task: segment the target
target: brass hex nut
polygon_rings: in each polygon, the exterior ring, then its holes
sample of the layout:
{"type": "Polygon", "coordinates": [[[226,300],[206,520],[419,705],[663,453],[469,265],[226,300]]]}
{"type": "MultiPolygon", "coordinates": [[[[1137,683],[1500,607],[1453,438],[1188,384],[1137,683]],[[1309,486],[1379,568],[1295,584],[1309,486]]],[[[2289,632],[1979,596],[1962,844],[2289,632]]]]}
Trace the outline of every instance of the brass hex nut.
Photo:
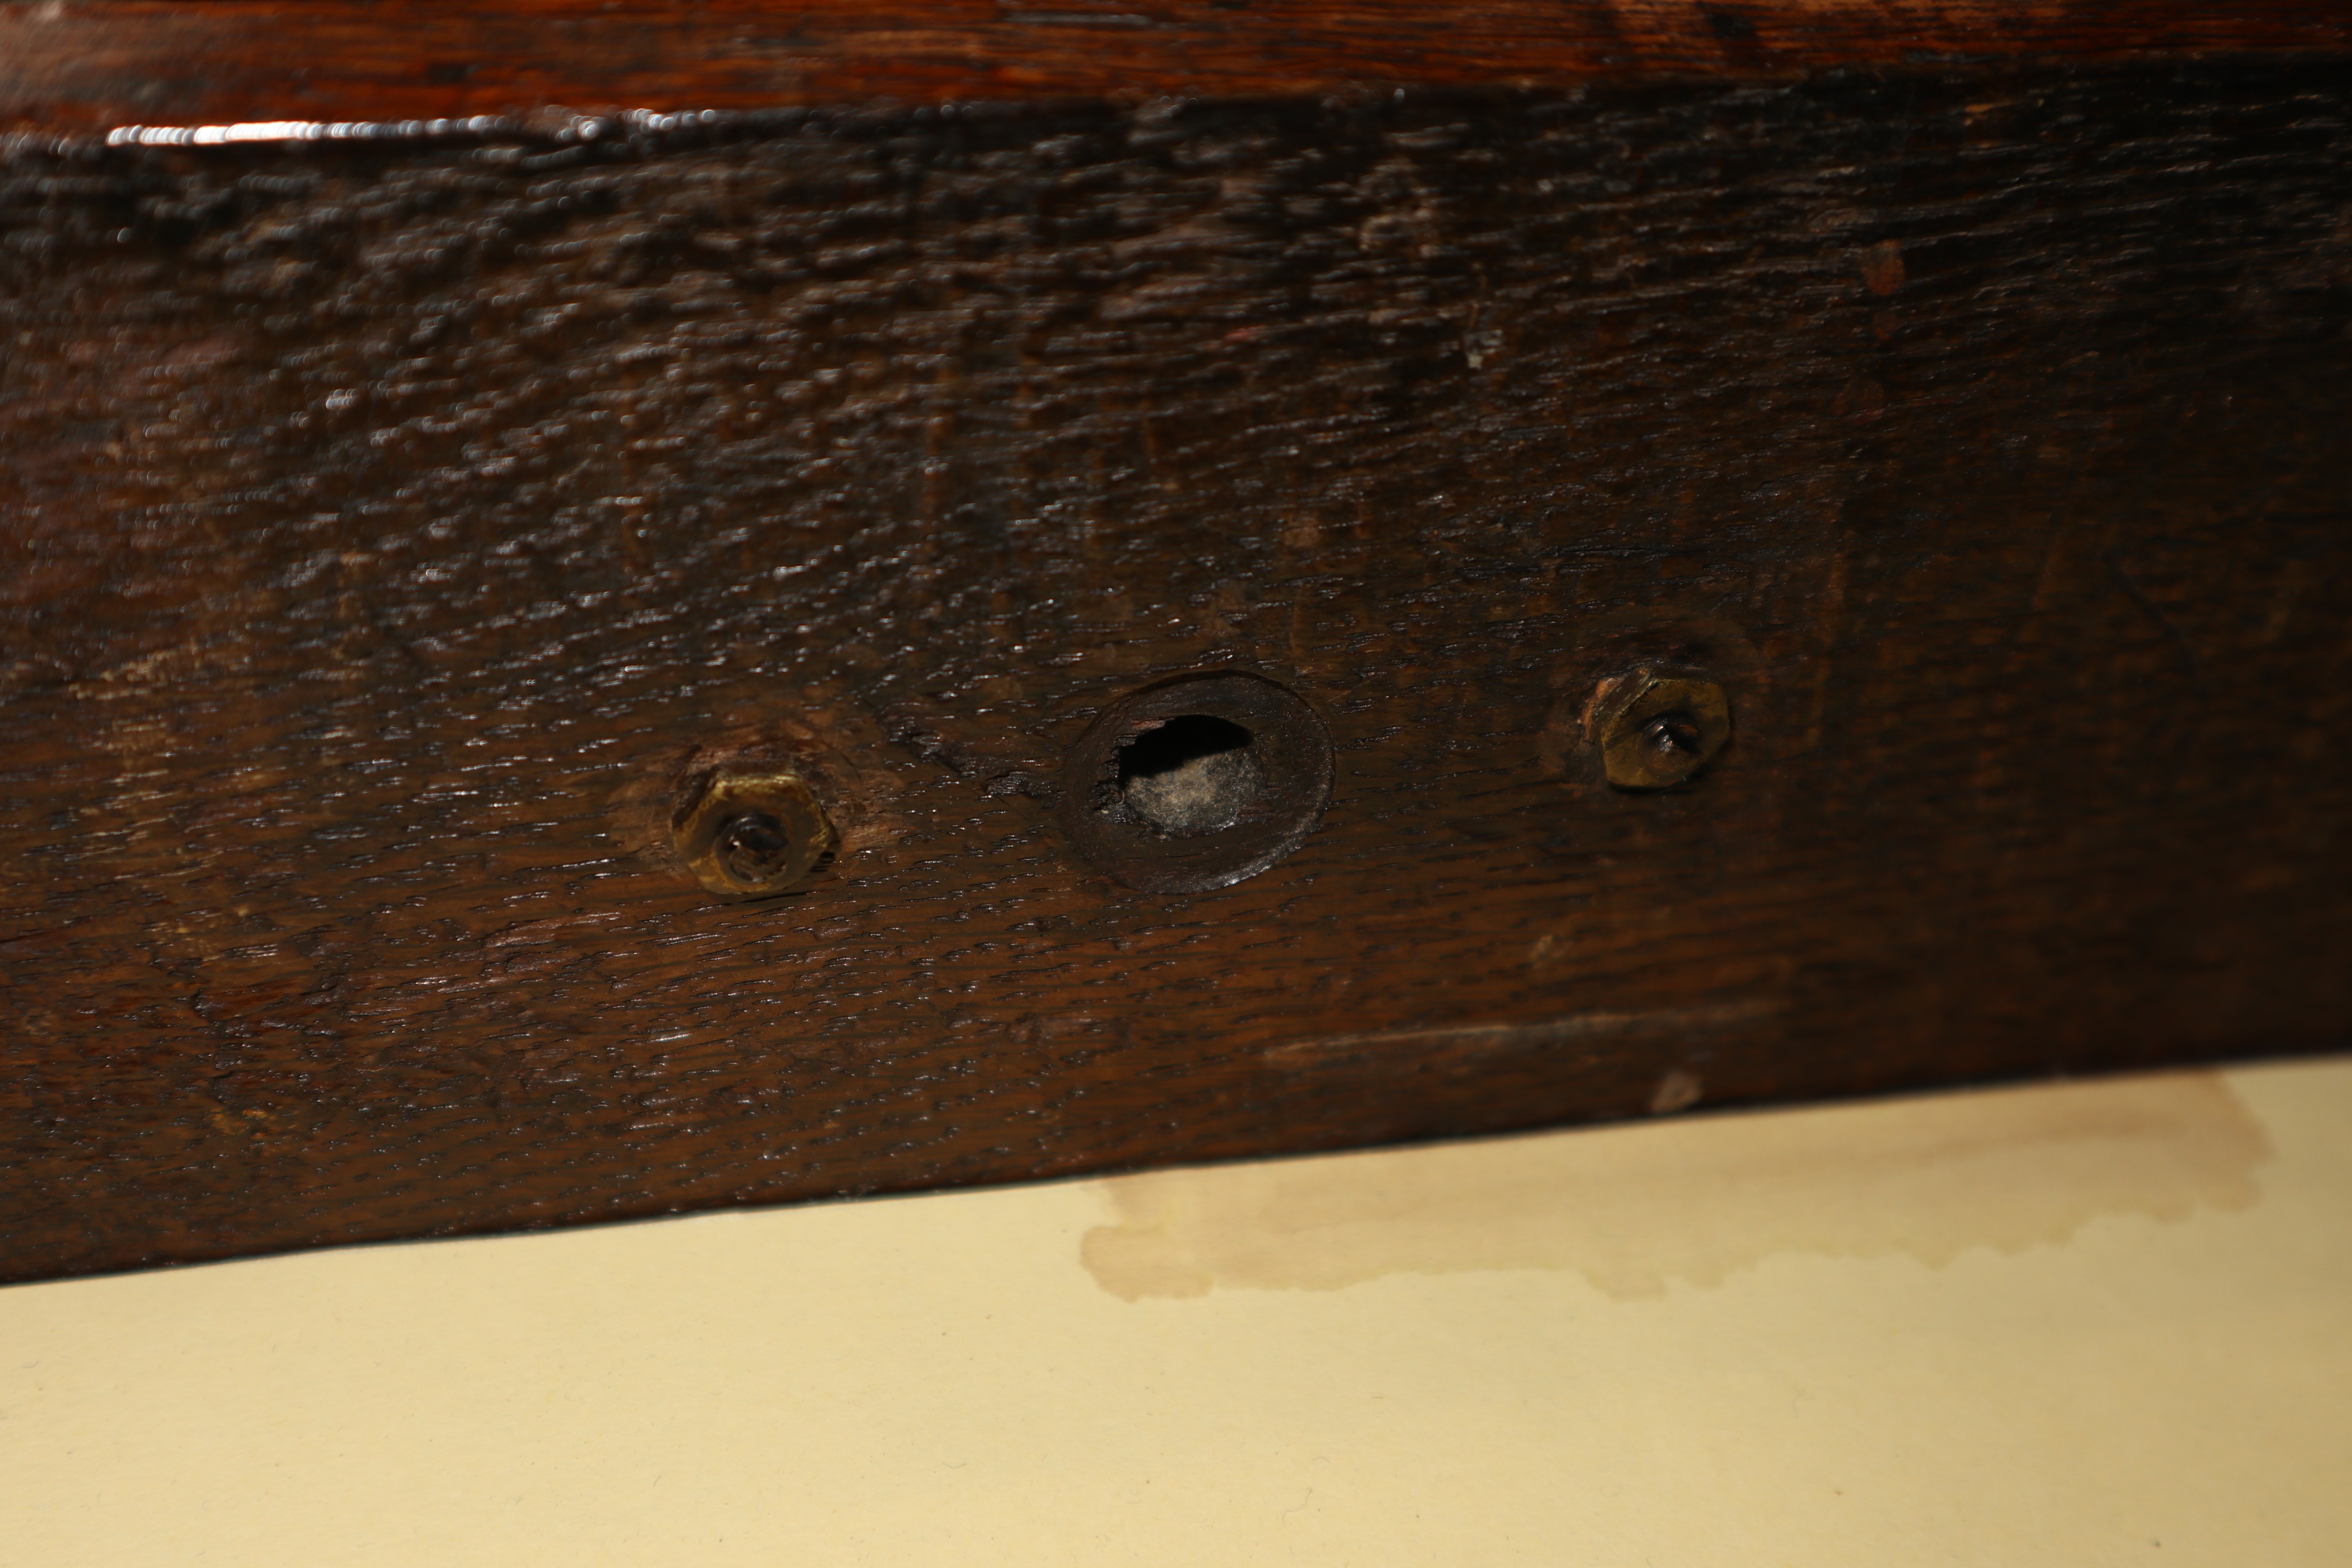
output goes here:
{"type": "Polygon", "coordinates": [[[1720,684],[1704,679],[1645,668],[1617,679],[1608,686],[1596,710],[1594,730],[1609,784],[1625,790],[1664,789],[1688,781],[1713,760],[1731,736],[1729,702],[1720,684]]]}
{"type": "Polygon", "coordinates": [[[720,899],[740,901],[766,898],[803,889],[829,864],[838,847],[838,834],[821,799],[806,779],[792,769],[729,769],[713,770],[696,782],[672,818],[673,837],[677,852],[701,886],[720,899]]]}

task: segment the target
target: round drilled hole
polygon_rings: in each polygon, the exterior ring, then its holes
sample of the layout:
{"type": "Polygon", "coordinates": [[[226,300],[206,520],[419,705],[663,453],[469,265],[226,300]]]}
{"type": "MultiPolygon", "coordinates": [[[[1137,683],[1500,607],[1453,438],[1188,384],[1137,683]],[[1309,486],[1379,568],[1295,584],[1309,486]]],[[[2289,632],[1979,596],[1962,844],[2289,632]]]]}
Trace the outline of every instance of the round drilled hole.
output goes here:
{"type": "Polygon", "coordinates": [[[1213,833],[1233,826],[1261,804],[1265,792],[1265,770],[1255,752],[1253,732],[1241,725],[1208,713],[1181,714],[1139,733],[1117,753],[1116,782],[1119,804],[1139,822],[1164,835],[1181,838],[1213,833]]]}
{"type": "Polygon", "coordinates": [[[1074,748],[1065,768],[1062,826],[1089,860],[1124,883],[1149,891],[1195,891],[1225,886],[1264,870],[1289,854],[1313,827],[1329,795],[1332,763],[1330,742],[1320,721],[1303,700],[1274,682],[1235,671],[1180,677],[1127,694],[1104,711],[1074,748]]]}

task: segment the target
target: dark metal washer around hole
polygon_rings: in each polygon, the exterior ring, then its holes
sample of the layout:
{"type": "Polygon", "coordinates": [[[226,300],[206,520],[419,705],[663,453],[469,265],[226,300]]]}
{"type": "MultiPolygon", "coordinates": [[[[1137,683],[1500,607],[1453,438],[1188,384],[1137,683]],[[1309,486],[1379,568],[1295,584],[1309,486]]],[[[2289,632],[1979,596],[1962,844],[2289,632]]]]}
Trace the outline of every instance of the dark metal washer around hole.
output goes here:
{"type": "Polygon", "coordinates": [[[1063,826],[1087,859],[1122,882],[1146,891],[1196,891],[1226,886],[1264,870],[1289,854],[1313,827],[1329,796],[1332,755],[1328,733],[1311,707],[1276,682],[1235,671],[1180,677],[1133,691],[1112,704],[1078,742],[1065,766],[1063,826]]]}

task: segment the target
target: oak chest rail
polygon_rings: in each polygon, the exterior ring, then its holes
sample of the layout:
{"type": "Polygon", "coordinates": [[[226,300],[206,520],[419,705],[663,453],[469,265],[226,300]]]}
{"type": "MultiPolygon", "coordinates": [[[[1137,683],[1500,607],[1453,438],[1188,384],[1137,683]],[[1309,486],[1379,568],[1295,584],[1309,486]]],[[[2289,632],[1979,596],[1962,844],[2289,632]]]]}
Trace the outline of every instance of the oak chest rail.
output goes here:
{"type": "Polygon", "coordinates": [[[34,1278],[303,1247],[1327,1148],[1936,1084],[2342,1046],[2352,1005],[2352,69],[2333,7],[1807,6],[917,8],[318,8],[236,2],[0,8],[0,1277],[34,1278]]]}

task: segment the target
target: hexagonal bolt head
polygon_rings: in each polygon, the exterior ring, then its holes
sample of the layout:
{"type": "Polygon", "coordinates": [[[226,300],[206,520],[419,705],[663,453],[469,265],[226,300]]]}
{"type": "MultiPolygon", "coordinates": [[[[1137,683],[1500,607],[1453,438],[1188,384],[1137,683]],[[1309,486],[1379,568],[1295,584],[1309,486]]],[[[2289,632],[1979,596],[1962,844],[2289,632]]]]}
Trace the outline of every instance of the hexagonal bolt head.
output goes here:
{"type": "Polygon", "coordinates": [[[1717,755],[1731,735],[1728,702],[1720,685],[1702,679],[1643,668],[1614,680],[1606,689],[1595,716],[1594,730],[1609,784],[1622,790],[1666,789],[1691,779],[1717,755]]]}
{"type": "Polygon", "coordinates": [[[838,835],[821,800],[803,776],[788,769],[751,770],[719,769],[703,776],[673,817],[674,843],[685,863],[706,890],[730,901],[763,899],[803,888],[831,861],[838,847],[838,835]]]}

